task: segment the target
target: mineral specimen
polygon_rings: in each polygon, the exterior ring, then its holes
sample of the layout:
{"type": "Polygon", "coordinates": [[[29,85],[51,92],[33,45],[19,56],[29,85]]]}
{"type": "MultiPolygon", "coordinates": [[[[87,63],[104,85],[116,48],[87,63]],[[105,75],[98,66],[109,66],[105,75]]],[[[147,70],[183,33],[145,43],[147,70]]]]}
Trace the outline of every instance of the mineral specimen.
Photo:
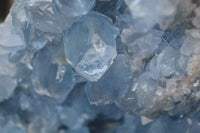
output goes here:
{"type": "Polygon", "coordinates": [[[0,76],[0,133],[180,133],[199,133],[200,129],[199,109],[200,101],[200,2],[196,0],[79,0],[16,0],[7,17],[4,23],[0,24],[0,76]]]}

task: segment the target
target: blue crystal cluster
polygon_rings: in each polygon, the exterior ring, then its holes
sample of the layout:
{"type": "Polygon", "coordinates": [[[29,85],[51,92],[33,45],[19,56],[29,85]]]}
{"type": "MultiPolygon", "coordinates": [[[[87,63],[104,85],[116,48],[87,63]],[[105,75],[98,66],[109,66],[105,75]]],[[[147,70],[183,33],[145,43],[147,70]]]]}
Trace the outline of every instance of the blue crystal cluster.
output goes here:
{"type": "Polygon", "coordinates": [[[200,103],[200,2],[197,0],[16,0],[5,22],[0,24],[0,76],[0,133],[200,133],[200,113],[199,109],[200,103]]]}

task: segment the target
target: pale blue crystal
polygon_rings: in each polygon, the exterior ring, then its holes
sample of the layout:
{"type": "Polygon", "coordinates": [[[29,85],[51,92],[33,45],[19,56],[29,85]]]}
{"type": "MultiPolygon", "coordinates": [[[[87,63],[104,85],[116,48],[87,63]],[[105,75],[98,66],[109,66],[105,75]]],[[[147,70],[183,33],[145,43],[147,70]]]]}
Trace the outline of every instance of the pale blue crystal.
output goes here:
{"type": "Polygon", "coordinates": [[[16,80],[9,76],[5,75],[0,75],[0,89],[1,87],[0,92],[0,102],[2,102],[4,100],[10,98],[13,93],[17,85],[17,84],[16,80]]]}
{"type": "Polygon", "coordinates": [[[153,98],[151,98],[155,96],[155,92],[157,88],[158,90],[158,82],[154,79],[153,78],[152,74],[149,72],[144,72],[143,74],[139,76],[137,80],[134,82],[133,86],[132,91],[135,91],[136,93],[137,99],[137,103],[139,107],[139,108],[143,109],[141,108],[145,107],[147,108],[153,105],[153,98]]]}
{"type": "Polygon", "coordinates": [[[10,13],[12,17],[12,22],[15,27],[21,29],[19,28],[23,28],[25,27],[28,20],[27,14],[26,7],[27,0],[16,0],[10,10],[11,13],[10,13]]]}
{"type": "MultiPolygon", "coordinates": [[[[151,30],[148,34],[142,37],[138,38],[132,42],[127,43],[128,45],[128,52],[131,56],[132,64],[132,69],[134,72],[139,71],[144,68],[146,62],[145,61],[152,57],[155,53],[157,49],[158,49],[161,42],[162,42],[161,37],[163,33],[163,32],[156,30],[151,30]]],[[[133,34],[132,36],[134,36],[133,34]]]]}
{"type": "Polygon", "coordinates": [[[131,67],[128,61],[127,62],[127,57],[124,55],[118,55],[114,61],[112,65],[100,79],[96,82],[88,82],[85,88],[86,92],[91,103],[96,104],[103,102],[109,101],[109,100],[113,101],[114,100],[119,99],[124,96],[129,88],[131,80],[132,74],[131,67]],[[106,96],[101,96],[101,95],[105,95],[106,96]]]}
{"type": "Polygon", "coordinates": [[[90,133],[89,129],[85,127],[83,128],[72,130],[67,131],[64,133],[90,133]]]}
{"type": "Polygon", "coordinates": [[[177,4],[180,0],[174,0],[173,2],[169,0],[163,0],[162,2],[158,0],[153,0],[150,2],[147,1],[149,0],[125,0],[126,3],[129,8],[134,19],[134,24],[136,28],[144,32],[146,32],[150,30],[156,23],[159,23],[161,27],[162,28],[164,29],[172,22],[176,12],[176,8],[177,4]],[[157,5],[155,8],[155,4],[157,5]]]}
{"type": "Polygon", "coordinates": [[[18,30],[18,29],[13,26],[11,20],[8,20],[10,21],[0,24],[0,30],[5,32],[1,32],[0,35],[0,55],[3,54],[7,54],[7,53],[16,51],[24,48],[25,44],[24,39],[22,32],[18,30]]]}
{"type": "Polygon", "coordinates": [[[57,116],[57,112],[55,106],[56,101],[48,97],[42,96],[42,97],[35,94],[31,88],[26,89],[28,90],[23,90],[23,91],[19,96],[19,100],[20,110],[21,110],[28,113],[27,117],[26,117],[22,119],[26,119],[30,120],[29,123],[27,123],[27,132],[36,133],[40,132],[41,133],[53,133],[57,131],[59,125],[59,121],[57,116]]]}
{"type": "MultiPolygon", "coordinates": [[[[167,77],[172,75],[175,74],[177,69],[176,68],[177,61],[180,59],[180,53],[176,51],[176,50],[169,46],[167,46],[157,57],[157,68],[161,75],[167,77]]],[[[186,62],[187,61],[182,62],[185,64],[186,62]]],[[[184,67],[184,65],[180,65],[183,67],[184,67]]]]}
{"type": "Polygon", "coordinates": [[[116,130],[116,133],[123,133],[121,132],[130,133],[136,133],[137,131],[136,130],[140,128],[141,124],[140,126],[140,121],[139,117],[134,117],[129,115],[125,115],[124,117],[124,121],[122,125],[118,126],[116,130]]]}
{"type": "Polygon", "coordinates": [[[21,128],[16,125],[12,124],[11,124],[9,125],[8,125],[0,129],[1,131],[0,132],[3,133],[26,133],[24,130],[20,129],[21,128]]]}
{"type": "Polygon", "coordinates": [[[82,127],[84,123],[86,118],[82,117],[80,117],[80,115],[74,108],[63,106],[65,107],[59,106],[58,105],[57,110],[59,114],[59,119],[61,123],[71,129],[76,129],[82,127]]]}
{"type": "Polygon", "coordinates": [[[63,22],[60,15],[59,14],[53,7],[52,0],[40,1],[31,1],[31,0],[26,3],[28,3],[27,10],[29,12],[27,12],[30,23],[32,24],[38,29],[44,32],[57,33],[59,33],[63,31],[66,27],[63,22]]]}
{"type": "Polygon", "coordinates": [[[199,77],[200,73],[199,66],[200,51],[199,47],[200,33],[198,21],[200,17],[200,9],[198,0],[154,0],[41,0],[16,0],[4,23],[0,24],[0,133],[114,133],[198,133],[200,128],[199,123],[199,104],[200,99],[199,82],[199,77]]]}
{"type": "Polygon", "coordinates": [[[4,101],[6,99],[10,98],[14,91],[17,85],[17,82],[15,78],[14,79],[15,71],[16,69],[14,65],[10,63],[8,59],[9,59],[7,54],[5,55],[0,55],[0,89],[1,87],[0,92],[0,102],[4,101]]]}
{"type": "Polygon", "coordinates": [[[51,0],[47,0],[43,1],[39,0],[35,1],[33,0],[29,0],[27,3],[27,8],[26,8],[28,12],[27,14],[30,22],[38,29],[44,32],[56,33],[60,33],[70,26],[76,18],[82,16],[80,15],[86,14],[89,10],[93,9],[92,8],[95,4],[95,0],[90,1],[86,0],[82,1],[76,0],[78,1],[58,0],[53,1],[51,0]]]}
{"type": "MultiPolygon", "coordinates": [[[[74,86],[76,82],[73,76],[74,75],[74,71],[73,70],[69,64],[65,65],[58,65],[53,63],[53,54],[51,54],[51,50],[54,49],[54,50],[58,47],[49,46],[49,48],[42,49],[36,56],[34,61],[33,62],[33,66],[34,68],[31,77],[32,77],[32,81],[34,88],[34,89],[38,94],[45,95],[49,96],[61,101],[65,99],[74,86]]],[[[61,52],[58,48],[57,51],[57,52],[61,52]]]]}
{"type": "Polygon", "coordinates": [[[95,4],[95,0],[55,0],[56,2],[57,9],[65,16],[70,17],[77,17],[87,13],[89,11],[93,8],[95,4]]]}
{"type": "Polygon", "coordinates": [[[105,72],[110,66],[112,64],[113,60],[116,56],[116,43],[115,39],[117,35],[116,31],[112,25],[111,21],[106,17],[101,14],[94,12],[92,12],[82,17],[72,25],[71,29],[65,33],[64,39],[66,58],[69,63],[74,67],[77,73],[78,73],[87,79],[91,81],[97,81],[105,72]]]}

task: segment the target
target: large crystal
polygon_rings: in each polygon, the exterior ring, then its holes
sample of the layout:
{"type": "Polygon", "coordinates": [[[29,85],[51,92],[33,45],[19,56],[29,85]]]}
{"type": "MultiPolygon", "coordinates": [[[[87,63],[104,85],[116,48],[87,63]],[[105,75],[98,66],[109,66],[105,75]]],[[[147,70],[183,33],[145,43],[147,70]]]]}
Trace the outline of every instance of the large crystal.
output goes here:
{"type": "Polygon", "coordinates": [[[112,23],[108,18],[101,14],[94,12],[92,12],[82,17],[72,25],[71,29],[65,33],[64,39],[66,58],[69,63],[75,68],[76,72],[91,81],[97,81],[105,72],[110,66],[112,64],[113,60],[116,56],[116,43],[115,39],[117,35],[117,33],[113,26],[112,27],[112,23]]]}

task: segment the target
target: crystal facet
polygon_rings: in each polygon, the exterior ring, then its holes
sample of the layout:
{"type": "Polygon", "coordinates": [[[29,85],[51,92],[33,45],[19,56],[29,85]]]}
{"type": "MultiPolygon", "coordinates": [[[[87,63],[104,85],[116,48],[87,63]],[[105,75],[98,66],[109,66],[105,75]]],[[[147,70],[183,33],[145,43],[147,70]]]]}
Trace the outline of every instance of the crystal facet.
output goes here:
{"type": "Polygon", "coordinates": [[[0,133],[199,133],[200,129],[199,109],[200,103],[200,4],[199,0],[106,0],[15,0],[10,12],[4,22],[0,24],[0,133]]]}
{"type": "Polygon", "coordinates": [[[78,73],[87,79],[91,81],[97,81],[105,72],[110,66],[112,64],[113,60],[116,56],[116,43],[115,39],[117,35],[116,31],[112,25],[111,21],[105,16],[95,12],[91,12],[86,15],[81,17],[79,20],[74,23],[69,31],[66,31],[64,38],[65,49],[66,57],[67,61],[74,67],[77,73],[78,73]]]}

